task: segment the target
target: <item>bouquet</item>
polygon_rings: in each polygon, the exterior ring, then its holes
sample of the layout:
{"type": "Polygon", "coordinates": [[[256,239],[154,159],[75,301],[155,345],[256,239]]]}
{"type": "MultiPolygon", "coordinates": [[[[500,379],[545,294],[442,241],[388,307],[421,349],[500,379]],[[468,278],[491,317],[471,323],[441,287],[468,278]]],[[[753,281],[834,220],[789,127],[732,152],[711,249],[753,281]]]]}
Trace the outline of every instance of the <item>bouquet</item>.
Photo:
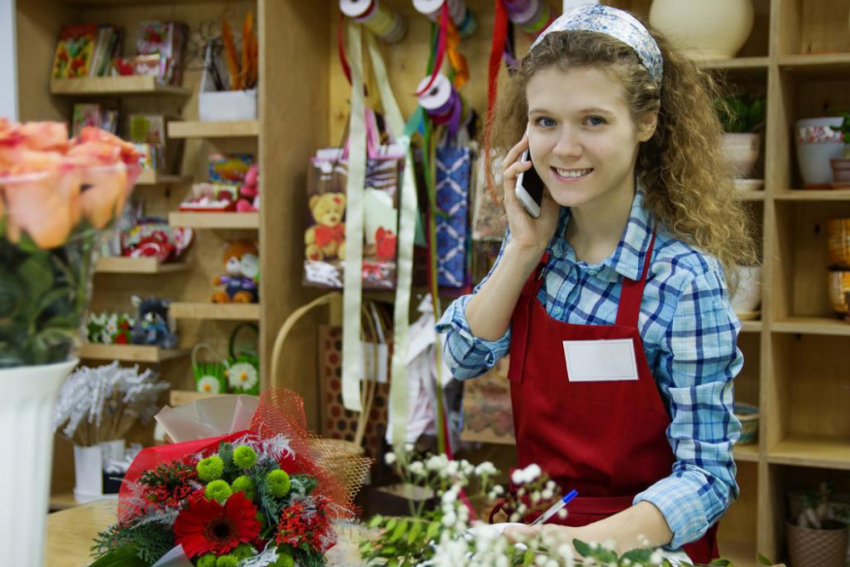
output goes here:
{"type": "Polygon", "coordinates": [[[142,450],[128,470],[121,490],[118,522],[97,536],[93,551],[98,558],[92,567],[121,566],[276,567],[320,567],[326,564],[325,554],[337,541],[333,521],[354,518],[353,498],[368,468],[368,460],[330,449],[306,431],[301,400],[292,392],[268,391],[260,399],[246,396],[208,399],[175,409],[166,408],[156,417],[171,437],[184,442],[142,450]],[[207,438],[203,435],[224,430],[225,434],[207,438]]]}
{"type": "Polygon", "coordinates": [[[133,146],[108,133],[94,127],[84,127],[78,137],[69,140],[66,124],[49,122],[19,124],[0,118],[0,263],[5,268],[0,275],[0,368],[49,364],[67,361],[80,342],[84,328],[83,319],[89,296],[91,269],[100,234],[121,212],[139,172],[138,155],[133,146]]]}

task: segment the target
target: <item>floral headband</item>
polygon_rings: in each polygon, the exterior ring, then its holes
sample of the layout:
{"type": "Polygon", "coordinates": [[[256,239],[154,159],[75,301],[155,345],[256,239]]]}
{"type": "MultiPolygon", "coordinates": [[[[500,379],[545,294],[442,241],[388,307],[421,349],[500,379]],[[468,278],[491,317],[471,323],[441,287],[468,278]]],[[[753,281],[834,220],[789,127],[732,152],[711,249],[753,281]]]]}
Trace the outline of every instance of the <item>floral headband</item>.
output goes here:
{"type": "Polygon", "coordinates": [[[659,47],[646,28],[635,18],[624,11],[602,5],[583,5],[568,12],[559,17],[542,33],[538,37],[532,45],[532,50],[541,42],[546,35],[552,32],[574,30],[595,32],[608,35],[628,45],[636,52],[644,66],[646,67],[657,86],[661,87],[663,75],[663,62],[659,47]]]}

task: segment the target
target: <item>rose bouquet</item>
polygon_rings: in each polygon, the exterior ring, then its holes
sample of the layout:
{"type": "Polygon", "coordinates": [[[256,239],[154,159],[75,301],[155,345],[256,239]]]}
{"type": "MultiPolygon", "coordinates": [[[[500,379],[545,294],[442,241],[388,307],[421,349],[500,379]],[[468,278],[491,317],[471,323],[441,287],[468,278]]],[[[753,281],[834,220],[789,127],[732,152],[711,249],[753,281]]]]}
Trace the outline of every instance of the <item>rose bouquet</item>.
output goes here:
{"type": "Polygon", "coordinates": [[[233,408],[233,399],[215,398],[195,403],[193,408],[164,409],[157,418],[173,438],[188,438],[193,440],[142,450],[128,470],[121,490],[118,522],[97,536],[92,551],[98,558],[91,567],[121,566],[218,567],[320,567],[326,565],[326,552],[335,545],[337,537],[332,521],[353,518],[352,497],[368,466],[364,459],[339,453],[329,454],[305,428],[300,399],[293,392],[270,391],[259,400],[241,395],[233,408]],[[228,423],[227,434],[198,439],[198,434],[215,430],[215,423],[228,423]],[[240,424],[247,418],[251,423],[245,428],[240,424]]]}
{"type": "Polygon", "coordinates": [[[0,262],[4,269],[0,274],[0,368],[41,365],[63,362],[71,358],[73,349],[80,342],[89,293],[91,268],[100,233],[121,213],[139,171],[138,154],[132,145],[97,128],[85,127],[77,138],[69,139],[66,124],[49,122],[19,124],[0,118],[0,262]]]}

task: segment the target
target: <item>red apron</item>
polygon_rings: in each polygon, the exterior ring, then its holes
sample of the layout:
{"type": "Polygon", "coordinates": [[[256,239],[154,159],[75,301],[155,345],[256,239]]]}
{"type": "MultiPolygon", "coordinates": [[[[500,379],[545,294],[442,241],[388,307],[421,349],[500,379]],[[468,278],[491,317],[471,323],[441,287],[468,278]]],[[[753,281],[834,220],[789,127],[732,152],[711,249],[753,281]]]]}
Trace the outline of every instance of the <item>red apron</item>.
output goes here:
{"type": "MultiPolygon", "coordinates": [[[[525,286],[513,314],[509,375],[517,443],[518,466],[525,467],[536,462],[565,492],[575,488],[580,495],[568,506],[569,515],[562,524],[577,527],[592,523],[631,507],[634,496],[670,474],[675,458],[665,431],[671,422],[646,359],[638,328],[641,301],[655,241],[653,233],[640,281],[624,279],[615,325],[581,325],[565,323],[550,317],[538,299],[548,255],[544,256],[525,286]],[[574,382],[569,381],[562,341],[631,339],[634,344],[639,379],[626,381],[574,382]]],[[[702,539],[683,547],[693,562],[708,563],[718,556],[715,523],[702,539]]]]}

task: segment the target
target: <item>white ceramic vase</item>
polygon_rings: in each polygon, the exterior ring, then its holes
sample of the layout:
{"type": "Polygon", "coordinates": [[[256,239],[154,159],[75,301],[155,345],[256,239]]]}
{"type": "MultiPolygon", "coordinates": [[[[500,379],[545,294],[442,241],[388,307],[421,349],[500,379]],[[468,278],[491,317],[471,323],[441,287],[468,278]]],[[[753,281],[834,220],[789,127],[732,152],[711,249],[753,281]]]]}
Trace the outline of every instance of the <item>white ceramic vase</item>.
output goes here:
{"type": "Polygon", "coordinates": [[[0,461],[0,543],[4,557],[3,564],[19,567],[43,567],[45,530],[52,465],[54,401],[62,383],[79,361],[73,361],[41,366],[19,367],[0,370],[0,445],[3,455],[0,461]]]}
{"type": "Polygon", "coordinates": [[[728,59],[734,58],[750,36],[754,21],[754,12],[751,0],[654,0],[650,9],[649,20],[652,25],[667,36],[692,59],[699,60],[728,59]]]}
{"type": "Polygon", "coordinates": [[[726,133],[724,136],[724,149],[734,168],[734,174],[736,179],[746,179],[752,177],[755,165],[760,153],[761,141],[761,135],[757,133],[726,133]]]}

